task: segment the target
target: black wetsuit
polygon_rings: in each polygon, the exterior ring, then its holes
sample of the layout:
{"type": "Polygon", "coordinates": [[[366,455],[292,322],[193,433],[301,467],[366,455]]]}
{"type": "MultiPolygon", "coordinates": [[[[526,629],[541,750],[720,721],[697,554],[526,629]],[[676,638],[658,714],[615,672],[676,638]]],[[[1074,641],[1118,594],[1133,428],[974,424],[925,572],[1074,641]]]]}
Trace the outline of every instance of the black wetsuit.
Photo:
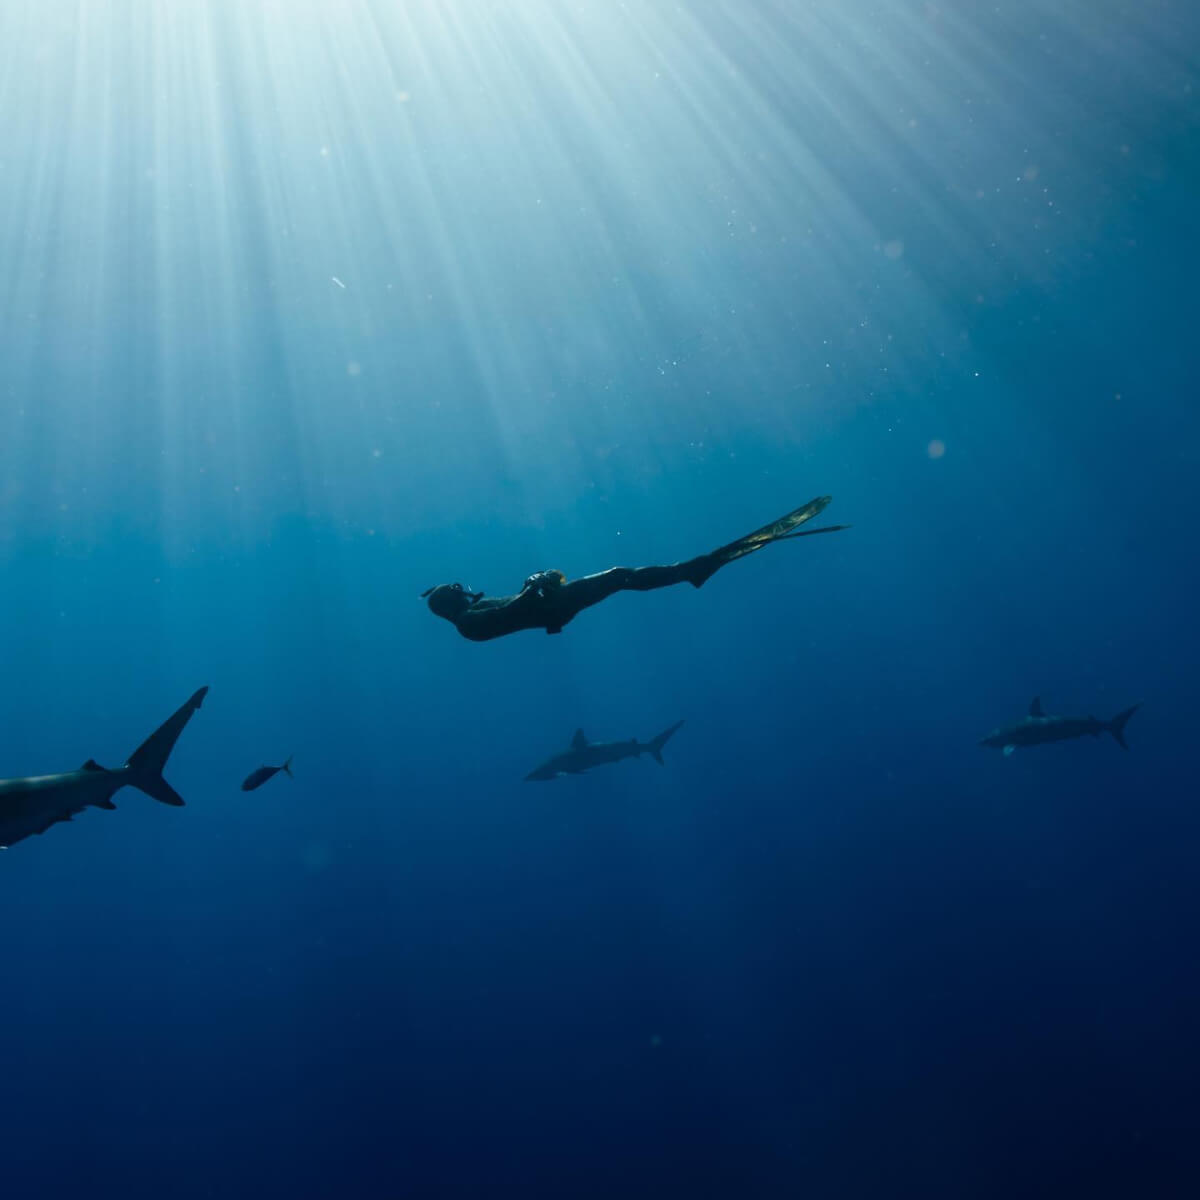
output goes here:
{"type": "Polygon", "coordinates": [[[776,521],[707,554],[674,564],[633,568],[617,567],[569,582],[557,571],[544,571],[530,577],[519,594],[494,598],[466,591],[461,584],[443,585],[428,592],[430,609],[452,622],[463,637],[476,641],[485,641],[523,630],[542,628],[555,634],[582,611],[621,591],[647,591],[687,582],[698,588],[721,567],[779,540],[836,531],[846,526],[798,531],[798,527],[822,511],[831,500],[827,496],[817,498],[776,521]]]}
{"type": "Polygon", "coordinates": [[[698,587],[724,562],[713,555],[704,555],[682,563],[634,568],[618,567],[571,581],[550,585],[530,581],[519,594],[495,598],[480,597],[452,621],[460,633],[470,640],[485,641],[523,630],[543,628],[549,633],[559,633],[578,613],[620,591],[646,591],[688,582],[698,587]]]}

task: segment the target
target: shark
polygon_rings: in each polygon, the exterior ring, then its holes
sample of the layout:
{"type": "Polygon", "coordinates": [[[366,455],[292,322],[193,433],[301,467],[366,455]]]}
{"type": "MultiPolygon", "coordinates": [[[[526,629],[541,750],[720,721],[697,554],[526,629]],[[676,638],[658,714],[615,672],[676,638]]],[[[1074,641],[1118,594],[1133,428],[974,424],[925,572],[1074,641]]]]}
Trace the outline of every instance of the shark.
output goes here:
{"type": "Polygon", "coordinates": [[[1027,716],[1017,723],[996,729],[980,741],[980,745],[1001,749],[1005,756],[1011,755],[1016,748],[1066,740],[1088,735],[1096,737],[1105,732],[1109,732],[1123,749],[1128,749],[1124,734],[1125,725],[1140,706],[1140,702],[1114,716],[1111,720],[1105,721],[1092,716],[1077,718],[1046,714],[1040,697],[1034,697],[1027,716]]]}
{"type": "Polygon", "coordinates": [[[685,722],[680,721],[644,744],[635,739],[615,742],[589,742],[582,729],[576,731],[567,750],[551,757],[526,776],[526,781],[546,781],[565,775],[581,774],[594,767],[648,754],[660,765],[665,765],[661,749],[685,722]]]}
{"type": "Polygon", "coordinates": [[[59,774],[0,780],[0,847],[5,849],[24,838],[43,833],[57,823],[68,821],[88,807],[110,810],[117,808],[111,797],[122,788],[130,785],[162,803],[177,807],[186,803],[163,777],[163,769],[179,737],[194,713],[200,708],[209,688],[202,687],[138,747],[122,766],[107,769],[91,758],[77,770],[59,774]]]}

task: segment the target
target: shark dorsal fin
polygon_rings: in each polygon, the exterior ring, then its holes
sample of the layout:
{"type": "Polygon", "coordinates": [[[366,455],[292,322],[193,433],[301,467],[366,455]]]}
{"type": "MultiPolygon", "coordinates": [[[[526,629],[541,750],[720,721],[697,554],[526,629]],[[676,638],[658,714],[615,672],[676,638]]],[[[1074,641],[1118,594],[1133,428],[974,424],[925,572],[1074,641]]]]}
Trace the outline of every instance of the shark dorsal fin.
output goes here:
{"type": "Polygon", "coordinates": [[[1029,711],[1029,716],[1037,718],[1045,717],[1045,714],[1040,697],[1034,697],[1031,703],[1029,711]]]}
{"type": "Polygon", "coordinates": [[[80,769],[83,771],[96,772],[104,772],[105,768],[100,765],[93,759],[89,759],[84,763],[80,769]]]}
{"type": "Polygon", "coordinates": [[[588,740],[582,729],[577,729],[571,741],[571,749],[575,750],[579,750],[588,746],[588,740]]]}

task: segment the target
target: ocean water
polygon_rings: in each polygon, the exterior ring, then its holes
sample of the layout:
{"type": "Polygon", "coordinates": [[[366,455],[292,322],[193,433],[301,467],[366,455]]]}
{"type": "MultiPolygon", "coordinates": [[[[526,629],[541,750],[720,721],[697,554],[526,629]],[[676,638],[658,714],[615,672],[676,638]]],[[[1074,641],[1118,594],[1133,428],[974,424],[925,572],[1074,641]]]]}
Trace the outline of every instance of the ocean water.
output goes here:
{"type": "Polygon", "coordinates": [[[171,810],[134,791],[0,853],[3,1197],[832,1197],[1194,1196],[1200,1188],[1197,627],[1200,11],[1189,1],[478,0],[2,0],[0,31],[0,778],[118,763],[197,687],[212,687],[166,769],[188,807],[171,810]],[[614,597],[553,638],[536,631],[475,645],[429,614],[419,593],[450,579],[502,595],[539,567],[578,574],[702,553],[822,493],[848,532],[773,546],[693,588],[614,597]],[[1140,699],[1126,754],[1107,736],[1003,755],[976,744],[1041,694],[1050,710],[1106,718],[1140,699]],[[647,738],[682,718],[661,769],[647,758],[544,784],[522,777],[583,727],[593,739],[647,738]],[[296,776],[242,794],[242,777],[291,753],[296,776]]]}

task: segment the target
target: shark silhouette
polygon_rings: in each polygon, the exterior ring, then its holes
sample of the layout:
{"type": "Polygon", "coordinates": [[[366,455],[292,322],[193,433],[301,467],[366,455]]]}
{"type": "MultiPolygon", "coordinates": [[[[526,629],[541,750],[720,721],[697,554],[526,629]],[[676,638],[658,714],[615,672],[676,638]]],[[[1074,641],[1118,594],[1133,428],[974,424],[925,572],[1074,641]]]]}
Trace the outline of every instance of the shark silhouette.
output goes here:
{"type": "Polygon", "coordinates": [[[1009,726],[998,728],[981,740],[980,745],[1001,749],[1007,757],[1018,747],[1026,747],[1071,739],[1087,735],[1098,736],[1103,732],[1109,732],[1122,748],[1129,749],[1124,737],[1124,726],[1140,706],[1139,702],[1106,722],[1095,717],[1076,718],[1045,714],[1040,697],[1034,697],[1026,718],[1009,726]]]}
{"type": "Polygon", "coordinates": [[[56,823],[70,821],[87,807],[111,810],[116,808],[111,797],[124,786],[132,786],[164,804],[183,807],[184,801],[163,777],[163,768],[179,737],[193,714],[201,705],[209,688],[200,689],[137,749],[123,766],[106,769],[90,758],[79,770],[61,774],[20,778],[0,781],[0,849],[27,837],[44,832],[56,823]]]}
{"type": "Polygon", "coordinates": [[[568,750],[550,758],[525,777],[528,782],[550,780],[566,774],[579,774],[596,767],[649,753],[659,765],[665,765],[662,756],[662,748],[684,722],[680,721],[645,744],[634,740],[614,742],[589,742],[582,729],[576,731],[568,750]]]}

